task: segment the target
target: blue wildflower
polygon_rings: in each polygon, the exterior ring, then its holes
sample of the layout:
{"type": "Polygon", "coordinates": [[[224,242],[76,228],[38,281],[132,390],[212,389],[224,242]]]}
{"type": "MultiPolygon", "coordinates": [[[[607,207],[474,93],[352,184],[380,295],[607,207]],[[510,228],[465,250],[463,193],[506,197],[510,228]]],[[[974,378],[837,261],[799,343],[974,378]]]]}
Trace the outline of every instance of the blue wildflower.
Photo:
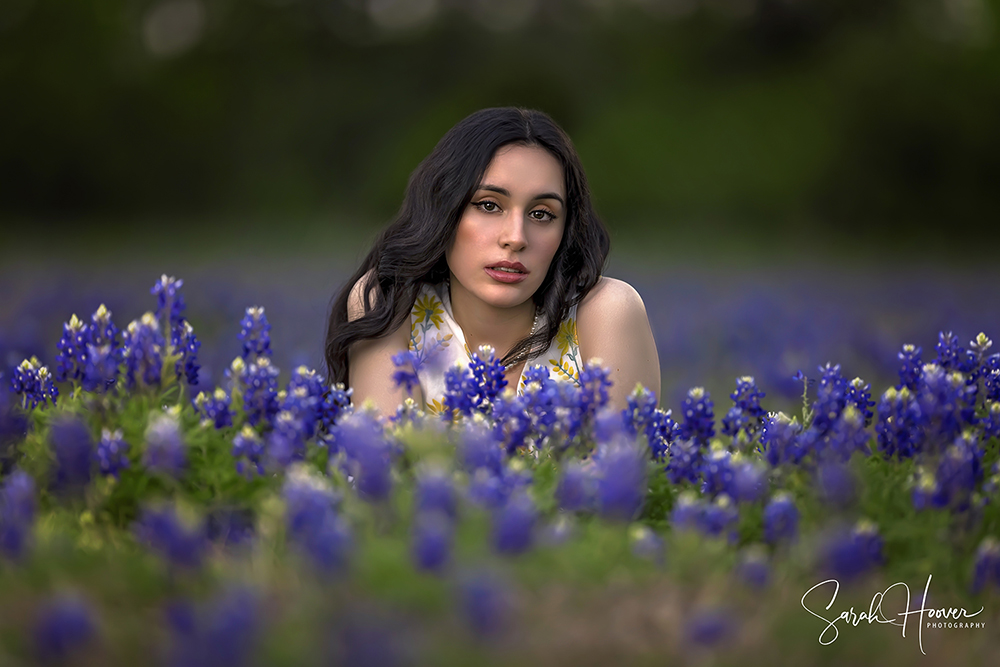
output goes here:
{"type": "Polygon", "coordinates": [[[286,505],[286,521],[288,540],[306,554],[317,568],[327,573],[341,570],[348,564],[353,542],[349,526],[336,511],[338,499],[330,489],[325,480],[309,472],[303,467],[296,466],[291,468],[282,492],[286,505]]]}
{"type": "Polygon", "coordinates": [[[1000,353],[996,353],[985,359],[981,367],[980,374],[983,379],[984,389],[984,395],[987,400],[994,401],[1000,401],[1000,353]]]}
{"type": "Polygon", "coordinates": [[[143,463],[151,472],[162,473],[175,478],[181,474],[186,464],[187,454],[179,422],[176,415],[169,411],[152,417],[146,429],[146,446],[143,457],[143,463]]]}
{"type": "Polygon", "coordinates": [[[49,436],[56,461],[56,469],[53,488],[61,492],[80,492],[90,481],[93,467],[94,445],[93,439],[88,427],[79,417],[67,415],[53,421],[49,436]]]}
{"type": "Polygon", "coordinates": [[[782,412],[769,414],[761,434],[761,443],[763,447],[765,457],[770,465],[775,467],[787,463],[797,463],[802,459],[803,451],[797,442],[802,430],[800,425],[795,419],[791,419],[782,412]]]}
{"type": "Polygon", "coordinates": [[[978,594],[990,585],[1000,588],[1000,543],[994,537],[985,537],[977,549],[973,567],[973,572],[971,588],[973,594],[978,594]]]}
{"type": "Polygon", "coordinates": [[[671,482],[677,484],[686,481],[694,483],[698,482],[701,471],[702,456],[701,445],[694,439],[677,439],[672,442],[668,450],[669,458],[666,472],[671,482]]]}
{"type": "Polygon", "coordinates": [[[494,421],[493,433],[496,440],[501,443],[508,455],[529,445],[529,438],[533,431],[532,416],[528,407],[533,396],[519,395],[508,389],[495,398],[491,417],[494,421]]]}
{"type": "Polygon", "coordinates": [[[267,434],[267,452],[269,460],[280,468],[286,467],[294,461],[299,461],[305,459],[306,449],[306,439],[302,422],[295,414],[287,410],[281,410],[273,421],[273,429],[267,434]]]}
{"type": "Polygon", "coordinates": [[[118,429],[113,431],[104,427],[101,439],[98,444],[95,454],[101,473],[105,475],[112,475],[118,479],[121,470],[129,467],[129,462],[126,453],[129,444],[124,440],[122,430],[118,429]]]}
{"type": "Polygon", "coordinates": [[[25,359],[19,366],[15,367],[11,383],[13,393],[22,395],[22,407],[35,409],[39,404],[43,406],[49,401],[55,406],[59,392],[53,382],[53,378],[47,367],[42,365],[36,357],[25,359]]]}
{"type": "Polygon", "coordinates": [[[34,641],[37,654],[42,662],[61,662],[67,660],[94,639],[97,631],[97,626],[92,609],[83,599],[72,595],[63,594],[46,602],[40,610],[34,626],[34,641]]]}
{"type": "Polygon", "coordinates": [[[691,530],[699,527],[701,523],[701,517],[705,508],[701,500],[692,491],[684,491],[678,497],[672,509],[670,520],[672,527],[676,530],[691,530]]]}
{"type": "Polygon", "coordinates": [[[597,490],[592,466],[586,466],[574,460],[566,463],[562,468],[560,479],[555,494],[555,498],[560,508],[566,511],[587,511],[596,508],[597,490]]]}
{"type": "Polygon", "coordinates": [[[922,349],[912,344],[905,344],[897,357],[904,363],[899,371],[900,383],[896,386],[896,390],[901,390],[905,388],[912,392],[917,389],[919,380],[922,374],[923,364],[921,360],[922,349]]]}
{"type": "Polygon", "coordinates": [[[767,491],[766,471],[763,466],[756,462],[743,459],[738,452],[732,458],[730,462],[732,473],[725,491],[730,496],[738,503],[751,503],[761,499],[767,491]]]}
{"type": "Polygon", "coordinates": [[[988,400],[985,405],[985,410],[986,414],[982,422],[984,438],[993,438],[1000,437],[1000,401],[988,400]]]}
{"type": "Polygon", "coordinates": [[[217,430],[233,425],[231,405],[231,399],[224,389],[217,387],[211,395],[201,392],[196,396],[193,402],[196,410],[202,417],[202,424],[214,426],[217,430]]]}
{"type": "Polygon", "coordinates": [[[869,434],[865,430],[862,415],[854,405],[848,404],[827,431],[820,441],[815,443],[814,447],[819,458],[844,462],[849,460],[854,452],[860,452],[866,455],[870,455],[870,450],[868,446],[869,434]]]}
{"type": "Polygon", "coordinates": [[[63,324],[63,334],[57,345],[60,353],[57,357],[57,364],[55,376],[58,381],[75,380],[81,380],[87,362],[88,326],[73,313],[69,322],[63,324]]]}
{"type": "Polygon", "coordinates": [[[459,606],[461,610],[461,617],[468,625],[475,637],[484,638],[497,635],[507,626],[512,609],[508,595],[509,585],[494,575],[482,572],[465,575],[459,582],[459,606]]]}
{"type": "Polygon", "coordinates": [[[720,442],[715,441],[701,463],[701,474],[702,480],[701,493],[708,497],[713,497],[728,490],[732,482],[733,471],[731,465],[731,454],[720,442]]]}
{"type": "Polygon", "coordinates": [[[150,290],[151,295],[157,296],[157,306],[156,315],[157,319],[166,323],[171,329],[183,320],[183,311],[187,308],[180,290],[183,285],[183,280],[174,278],[163,274],[150,290]]]}
{"type": "Polygon", "coordinates": [[[854,476],[849,467],[843,463],[835,461],[821,463],[817,470],[817,480],[820,496],[827,502],[836,507],[846,507],[856,498],[856,488],[857,484],[854,476]]]}
{"type": "Polygon", "coordinates": [[[751,587],[757,589],[761,589],[767,586],[771,577],[771,568],[766,553],[763,549],[750,547],[743,551],[736,567],[736,571],[741,580],[751,587]]]}
{"type": "Polygon", "coordinates": [[[277,382],[279,371],[271,362],[270,357],[260,356],[251,363],[245,366],[242,379],[245,387],[244,400],[244,410],[249,424],[256,425],[262,422],[268,425],[280,409],[277,394],[277,382]]]}
{"type": "Polygon", "coordinates": [[[174,603],[167,611],[167,618],[173,634],[173,642],[166,662],[169,667],[237,667],[252,664],[255,647],[260,633],[259,603],[257,595],[249,589],[235,588],[224,592],[196,610],[190,604],[174,603]]]}
{"type": "Polygon", "coordinates": [[[821,568],[829,575],[840,581],[850,581],[869,571],[881,557],[881,539],[871,525],[862,521],[857,528],[848,530],[843,528],[837,529],[827,535],[820,546],[819,556],[821,568]]]}
{"type": "Polygon", "coordinates": [[[241,328],[239,339],[242,344],[242,358],[249,364],[261,357],[270,357],[271,353],[270,342],[270,331],[271,327],[265,315],[263,307],[248,307],[240,324],[241,328]]]}
{"type": "Polygon", "coordinates": [[[158,507],[149,506],[143,509],[135,526],[135,532],[138,539],[174,567],[185,568],[196,568],[200,566],[208,545],[205,521],[186,512],[179,513],[176,507],[170,504],[158,507]]]}
{"type": "Polygon", "coordinates": [[[765,395],[757,386],[755,380],[752,376],[744,376],[736,379],[736,391],[729,396],[734,401],[734,405],[723,419],[722,433],[731,437],[736,441],[741,433],[744,437],[746,442],[754,441],[762,426],[767,413],[760,407],[760,401],[765,395]]]}
{"type": "Polygon", "coordinates": [[[209,540],[227,547],[237,547],[249,544],[255,535],[254,516],[251,510],[245,509],[233,509],[225,507],[220,507],[208,512],[206,519],[206,535],[209,540]]]}
{"type": "Polygon", "coordinates": [[[419,512],[414,522],[411,552],[413,560],[418,569],[433,572],[440,572],[446,567],[451,557],[452,545],[454,528],[452,522],[447,516],[437,512],[419,512]]]}
{"type": "Polygon", "coordinates": [[[312,438],[316,432],[317,425],[322,419],[325,389],[323,380],[316,371],[300,365],[294,371],[288,385],[285,396],[280,406],[281,411],[290,411],[299,422],[304,439],[312,438]]]}
{"type": "Polygon", "coordinates": [[[765,508],[763,517],[764,525],[764,536],[766,541],[773,544],[782,541],[788,541],[794,539],[798,533],[799,513],[790,495],[786,493],[777,493],[765,508]]]}
{"type": "Polygon", "coordinates": [[[727,494],[720,494],[713,502],[705,504],[699,518],[699,527],[706,536],[717,537],[725,536],[731,542],[735,542],[738,537],[736,529],[739,516],[738,510],[727,494]]]}
{"type": "Polygon", "coordinates": [[[81,385],[85,391],[105,391],[116,384],[118,379],[120,362],[119,357],[121,351],[115,349],[110,345],[96,346],[88,344],[81,385]]]}
{"type": "Polygon", "coordinates": [[[824,435],[840,417],[846,405],[847,399],[847,383],[841,374],[839,365],[827,364],[819,368],[821,376],[817,390],[817,396],[812,408],[814,414],[810,429],[820,436],[824,435]]]}
{"type": "Polygon", "coordinates": [[[113,350],[117,350],[119,344],[118,337],[118,330],[111,319],[112,312],[102,303],[92,315],[92,321],[88,328],[88,344],[98,348],[106,346],[113,350]]]}
{"type": "MultiPolygon", "coordinates": [[[[646,436],[652,459],[659,461],[666,457],[670,442],[674,439],[677,426],[670,411],[665,412],[657,407],[657,398],[655,393],[640,386],[627,397],[627,407],[622,413],[622,422],[627,433],[633,437],[638,437],[641,433],[646,436]]],[[[607,442],[610,438],[610,434],[597,434],[595,426],[595,436],[598,442],[607,442]]]]}
{"type": "Polygon", "coordinates": [[[706,445],[715,434],[714,425],[714,405],[709,393],[702,387],[691,388],[682,404],[681,412],[683,420],[678,429],[678,437],[685,440],[691,439],[700,445],[706,445]]]}
{"type": "Polygon", "coordinates": [[[351,395],[354,389],[347,389],[343,383],[337,383],[326,391],[320,409],[320,419],[324,428],[328,431],[344,416],[351,412],[351,395]]]}
{"type": "Polygon", "coordinates": [[[175,364],[175,373],[178,379],[184,379],[188,384],[193,386],[198,384],[198,372],[200,368],[197,358],[197,354],[201,344],[194,333],[193,328],[187,320],[181,320],[171,331],[171,345],[174,352],[180,356],[175,364]]]}
{"type": "Polygon", "coordinates": [[[426,469],[419,472],[416,477],[415,502],[417,511],[422,513],[433,512],[438,512],[452,519],[457,518],[458,504],[458,498],[451,477],[446,472],[436,469],[426,469]]]}
{"type": "Polygon", "coordinates": [[[687,621],[685,629],[687,640],[692,643],[703,646],[715,646],[729,638],[735,632],[735,622],[729,613],[722,609],[708,609],[698,611],[687,621]]]}
{"type": "Polygon", "coordinates": [[[856,376],[847,386],[845,398],[848,405],[853,405],[863,417],[865,427],[870,425],[874,415],[871,409],[875,404],[871,399],[871,385],[866,383],[860,378],[856,376]]]}
{"type": "Polygon", "coordinates": [[[517,555],[530,549],[534,542],[535,525],[537,520],[537,513],[534,503],[526,493],[520,492],[510,496],[505,504],[493,512],[492,535],[492,541],[493,547],[498,553],[508,555],[517,555]]]}
{"type": "Polygon", "coordinates": [[[147,312],[138,320],[132,321],[126,329],[124,344],[124,359],[126,366],[126,377],[130,388],[140,383],[145,386],[154,386],[160,384],[163,361],[162,356],[164,339],[160,332],[159,324],[154,313],[147,312]]]}
{"type": "Polygon", "coordinates": [[[471,473],[480,468],[485,468],[495,475],[500,474],[504,458],[504,450],[497,441],[494,433],[483,426],[475,423],[468,426],[461,432],[458,450],[460,459],[465,470],[471,473]]]}
{"type": "Polygon", "coordinates": [[[606,518],[630,521],[637,517],[643,506],[647,489],[646,457],[642,451],[631,443],[622,443],[608,446],[600,451],[595,458],[597,469],[598,508],[601,515],[606,518]]]}
{"type": "Polygon", "coordinates": [[[254,474],[260,475],[264,474],[263,458],[264,454],[264,441],[250,425],[245,424],[241,430],[234,438],[231,452],[236,462],[236,469],[238,473],[250,480],[254,474]]]}
{"type": "Polygon", "coordinates": [[[878,531],[877,527],[872,521],[865,519],[861,519],[856,524],[853,530],[853,534],[854,538],[859,544],[866,555],[870,563],[875,564],[879,564],[884,561],[883,552],[884,541],[878,531]]]}
{"type": "Polygon", "coordinates": [[[956,371],[967,374],[973,371],[977,365],[977,360],[974,354],[966,350],[958,341],[958,337],[951,332],[940,332],[938,342],[935,347],[938,355],[935,363],[947,372],[956,371]]]}
{"type": "Polygon", "coordinates": [[[932,504],[938,508],[949,507],[955,510],[963,510],[968,508],[975,486],[983,477],[982,461],[983,451],[979,446],[974,435],[968,431],[951,444],[940,458],[935,476],[936,486],[932,504]]]}
{"type": "Polygon", "coordinates": [[[403,351],[392,356],[392,361],[397,370],[392,375],[393,386],[398,388],[402,386],[408,395],[412,395],[413,388],[419,386],[419,378],[416,370],[417,364],[415,363],[413,351],[403,351]]]}
{"type": "Polygon", "coordinates": [[[34,519],[36,503],[34,479],[22,470],[15,470],[0,484],[0,554],[12,559],[19,559],[27,548],[34,519]]]}
{"type": "Polygon", "coordinates": [[[904,386],[901,390],[890,387],[883,395],[879,402],[876,429],[877,442],[880,450],[887,459],[896,456],[900,458],[910,458],[917,452],[921,442],[920,422],[922,418],[919,407],[910,389],[904,386]]]}
{"type": "Polygon", "coordinates": [[[333,430],[335,441],[339,449],[345,456],[343,467],[359,496],[366,500],[377,502],[387,498],[392,488],[391,466],[393,453],[391,445],[385,438],[383,430],[376,418],[366,412],[352,413],[340,422],[333,430]]]}

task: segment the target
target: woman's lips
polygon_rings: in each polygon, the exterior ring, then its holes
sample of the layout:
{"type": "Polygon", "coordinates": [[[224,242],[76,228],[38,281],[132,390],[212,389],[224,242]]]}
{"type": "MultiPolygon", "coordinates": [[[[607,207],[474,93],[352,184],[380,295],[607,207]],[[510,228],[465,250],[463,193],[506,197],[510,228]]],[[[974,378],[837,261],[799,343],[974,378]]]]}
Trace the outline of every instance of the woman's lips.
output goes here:
{"type": "Polygon", "coordinates": [[[496,281],[508,284],[518,283],[526,279],[528,274],[526,272],[506,271],[498,267],[491,267],[485,267],[485,272],[496,281]]]}

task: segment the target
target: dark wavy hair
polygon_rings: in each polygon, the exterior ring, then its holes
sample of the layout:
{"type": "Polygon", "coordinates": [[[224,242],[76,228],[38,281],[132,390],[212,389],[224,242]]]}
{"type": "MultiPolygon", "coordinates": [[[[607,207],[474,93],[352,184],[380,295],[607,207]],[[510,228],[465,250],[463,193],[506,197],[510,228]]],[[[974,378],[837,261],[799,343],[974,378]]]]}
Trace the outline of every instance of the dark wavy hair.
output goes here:
{"type": "Polygon", "coordinates": [[[380,233],[367,257],[332,300],[325,340],[325,354],[329,381],[348,383],[348,349],[359,340],[378,338],[395,330],[406,321],[422,283],[439,283],[450,276],[444,253],[453,240],[458,223],[499,147],[511,145],[537,146],[548,150],[560,163],[564,172],[567,200],[563,238],[543,281],[532,299],[546,317],[544,327],[515,344],[502,360],[508,366],[528,360],[547,349],[571,306],[578,303],[598,282],[610,248],[609,233],[594,209],[583,167],[569,137],[549,116],[540,111],[509,107],[479,110],[452,127],[410,176],[403,203],[394,221],[380,233]],[[348,302],[353,286],[362,279],[363,317],[348,321],[348,302]]]}

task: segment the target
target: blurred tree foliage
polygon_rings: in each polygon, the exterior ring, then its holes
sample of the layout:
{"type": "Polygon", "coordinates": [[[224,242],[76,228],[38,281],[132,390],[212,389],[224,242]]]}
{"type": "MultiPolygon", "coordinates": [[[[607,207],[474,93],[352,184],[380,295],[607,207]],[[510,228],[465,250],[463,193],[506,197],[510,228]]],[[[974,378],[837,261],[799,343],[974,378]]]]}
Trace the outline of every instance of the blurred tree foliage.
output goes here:
{"type": "Polygon", "coordinates": [[[1,0],[0,5],[0,217],[67,221],[83,217],[124,218],[153,214],[202,215],[264,213],[306,216],[336,212],[383,221],[397,208],[408,174],[449,126],[479,107],[514,104],[551,112],[573,137],[589,171],[599,207],[607,217],[648,225],[650,221],[717,219],[761,222],[765,230],[780,232],[805,223],[862,234],[906,235],[929,240],[942,223],[987,232],[1000,214],[1000,34],[1000,4],[995,0],[1,0]]]}

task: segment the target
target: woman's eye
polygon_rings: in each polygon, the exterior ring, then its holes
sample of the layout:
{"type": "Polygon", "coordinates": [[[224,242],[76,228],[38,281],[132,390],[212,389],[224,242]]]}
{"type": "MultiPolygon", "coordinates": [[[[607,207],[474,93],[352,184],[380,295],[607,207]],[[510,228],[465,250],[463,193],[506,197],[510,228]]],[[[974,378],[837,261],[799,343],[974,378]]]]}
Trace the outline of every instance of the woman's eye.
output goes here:
{"type": "Polygon", "coordinates": [[[540,221],[549,221],[554,220],[556,216],[552,213],[546,210],[540,209],[532,211],[529,215],[534,219],[540,221]]]}
{"type": "Polygon", "coordinates": [[[499,206],[495,202],[489,201],[483,201],[473,204],[473,205],[483,211],[489,213],[499,210],[499,206]]]}

